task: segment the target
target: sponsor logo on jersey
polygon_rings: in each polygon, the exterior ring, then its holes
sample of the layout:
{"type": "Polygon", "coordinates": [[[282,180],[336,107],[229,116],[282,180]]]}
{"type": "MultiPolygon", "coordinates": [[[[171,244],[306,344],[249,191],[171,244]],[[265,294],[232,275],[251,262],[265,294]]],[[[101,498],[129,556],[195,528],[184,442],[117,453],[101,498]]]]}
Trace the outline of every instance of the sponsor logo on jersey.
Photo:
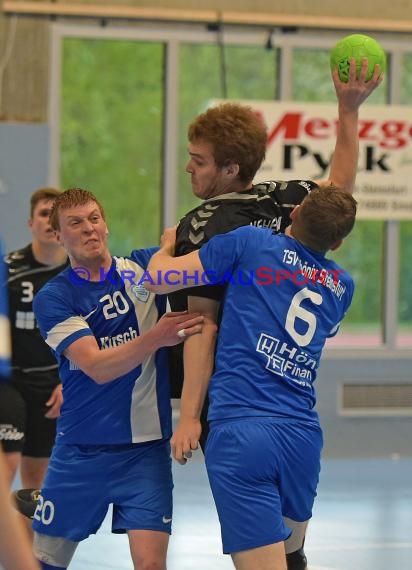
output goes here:
{"type": "Polygon", "coordinates": [[[259,219],[252,221],[250,225],[261,228],[268,228],[273,230],[277,232],[280,232],[281,228],[282,216],[270,219],[259,219]]]}
{"type": "Polygon", "coordinates": [[[100,345],[101,349],[112,347],[124,344],[137,337],[138,335],[137,331],[130,326],[128,331],[112,336],[100,337],[100,345]]]}
{"type": "Polygon", "coordinates": [[[290,345],[283,341],[265,333],[261,333],[256,348],[257,352],[263,354],[267,357],[266,369],[276,375],[285,377],[302,387],[310,388],[314,377],[314,372],[318,365],[318,361],[302,350],[290,345]]]}
{"type": "Polygon", "coordinates": [[[145,285],[134,285],[131,289],[133,293],[137,300],[146,303],[148,299],[150,294],[148,290],[143,286],[145,285]]]}

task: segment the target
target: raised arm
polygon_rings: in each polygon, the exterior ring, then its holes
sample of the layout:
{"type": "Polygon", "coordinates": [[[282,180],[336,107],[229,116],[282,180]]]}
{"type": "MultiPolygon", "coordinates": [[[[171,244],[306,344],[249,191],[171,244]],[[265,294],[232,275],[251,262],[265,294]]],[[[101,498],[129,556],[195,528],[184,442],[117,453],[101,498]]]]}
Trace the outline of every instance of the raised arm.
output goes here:
{"type": "Polygon", "coordinates": [[[358,112],[361,105],[378,86],[384,80],[378,64],[375,68],[372,78],[366,82],[367,66],[367,59],[363,60],[358,79],[356,75],[356,64],[354,58],[350,64],[349,78],[347,84],[340,80],[337,68],[332,72],[332,76],[338,100],[338,123],[336,143],[330,169],[329,179],[326,183],[331,183],[337,187],[352,193],[354,188],[358,164],[359,147],[358,126],[358,112]]]}

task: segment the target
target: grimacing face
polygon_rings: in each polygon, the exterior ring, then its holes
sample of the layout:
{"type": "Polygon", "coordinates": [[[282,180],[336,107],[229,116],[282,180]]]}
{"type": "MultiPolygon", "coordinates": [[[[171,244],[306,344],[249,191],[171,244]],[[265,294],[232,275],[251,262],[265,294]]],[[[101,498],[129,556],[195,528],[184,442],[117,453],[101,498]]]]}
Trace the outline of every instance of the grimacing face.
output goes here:
{"type": "Polygon", "coordinates": [[[71,207],[60,211],[59,216],[60,229],[56,232],[60,243],[64,246],[70,257],[72,265],[79,266],[87,266],[96,262],[102,262],[108,256],[107,241],[108,230],[106,223],[98,206],[95,202],[91,201],[84,205],[71,207]]]}

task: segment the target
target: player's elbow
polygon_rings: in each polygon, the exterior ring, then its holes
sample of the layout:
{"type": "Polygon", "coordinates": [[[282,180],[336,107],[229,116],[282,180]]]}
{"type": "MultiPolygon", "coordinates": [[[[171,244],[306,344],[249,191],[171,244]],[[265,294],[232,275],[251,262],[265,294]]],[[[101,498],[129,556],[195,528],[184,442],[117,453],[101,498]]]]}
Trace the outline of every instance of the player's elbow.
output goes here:
{"type": "Polygon", "coordinates": [[[174,290],[173,286],[169,285],[165,282],[155,279],[150,280],[144,283],[144,287],[150,292],[157,294],[163,294],[168,293],[174,290]]]}
{"type": "Polygon", "coordinates": [[[94,382],[100,385],[105,384],[113,380],[113,375],[111,374],[110,367],[102,363],[97,362],[92,362],[82,366],[81,369],[83,373],[87,376],[94,382]]]}
{"type": "Polygon", "coordinates": [[[92,381],[99,385],[102,385],[107,383],[113,380],[113,379],[109,374],[104,372],[104,370],[93,370],[93,369],[86,372],[86,373],[92,381]]]}

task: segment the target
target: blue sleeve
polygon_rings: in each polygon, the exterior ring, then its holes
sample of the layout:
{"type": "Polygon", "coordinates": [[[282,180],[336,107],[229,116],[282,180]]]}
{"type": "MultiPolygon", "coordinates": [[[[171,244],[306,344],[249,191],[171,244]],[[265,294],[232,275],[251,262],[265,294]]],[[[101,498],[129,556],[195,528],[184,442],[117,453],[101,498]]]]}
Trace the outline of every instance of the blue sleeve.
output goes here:
{"type": "Polygon", "coordinates": [[[216,235],[200,248],[199,255],[204,271],[209,274],[209,279],[213,282],[224,280],[230,272],[232,276],[237,268],[242,255],[246,249],[248,243],[252,237],[255,229],[245,225],[225,234],[216,235]]]}
{"type": "Polygon", "coordinates": [[[153,254],[157,252],[160,248],[158,246],[142,249],[133,250],[129,258],[137,263],[144,269],[146,269],[153,254]]]}
{"type": "Polygon", "coordinates": [[[72,301],[70,292],[67,288],[65,293],[54,283],[48,283],[34,296],[33,303],[33,308],[38,326],[42,336],[55,353],[60,356],[66,348],[80,337],[93,335],[84,317],[78,314],[72,307],[72,301]]]}
{"type": "Polygon", "coordinates": [[[346,285],[346,290],[344,300],[343,314],[341,319],[337,325],[333,328],[327,336],[330,338],[334,337],[338,333],[341,324],[344,319],[349,308],[352,302],[355,287],[354,282],[351,276],[347,272],[345,275],[347,280],[346,285]]]}

